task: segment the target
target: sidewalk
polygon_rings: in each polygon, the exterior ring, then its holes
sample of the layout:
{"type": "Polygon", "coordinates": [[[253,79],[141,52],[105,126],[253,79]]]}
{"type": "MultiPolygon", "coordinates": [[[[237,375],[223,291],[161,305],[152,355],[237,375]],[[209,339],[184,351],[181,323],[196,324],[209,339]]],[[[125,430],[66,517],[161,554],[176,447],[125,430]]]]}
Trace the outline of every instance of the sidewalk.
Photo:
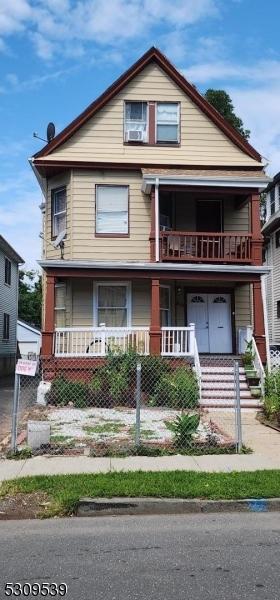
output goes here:
{"type": "Polygon", "coordinates": [[[98,473],[137,471],[168,471],[181,470],[207,472],[251,471],[271,469],[280,469],[280,457],[279,453],[273,457],[261,454],[241,455],[209,455],[192,457],[179,455],[164,457],[143,457],[111,458],[71,457],[44,457],[40,456],[24,460],[0,460],[0,481],[27,476],[65,474],[98,473]]]}

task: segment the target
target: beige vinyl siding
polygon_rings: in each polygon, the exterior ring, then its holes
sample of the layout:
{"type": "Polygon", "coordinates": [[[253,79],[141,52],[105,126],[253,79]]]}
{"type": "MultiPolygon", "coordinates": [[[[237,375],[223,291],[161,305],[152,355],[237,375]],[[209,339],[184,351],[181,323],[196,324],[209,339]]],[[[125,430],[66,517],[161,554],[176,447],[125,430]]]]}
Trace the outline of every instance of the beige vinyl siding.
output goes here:
{"type": "Polygon", "coordinates": [[[228,198],[223,202],[224,222],[224,232],[249,232],[251,229],[250,218],[249,203],[247,203],[240,208],[239,209],[235,208],[234,198],[228,198]]]}
{"type": "Polygon", "coordinates": [[[195,105],[158,65],[151,63],[139,74],[117,95],[100,110],[67,141],[63,145],[48,156],[48,160],[68,160],[121,162],[152,163],[160,164],[236,165],[244,166],[258,163],[242,151],[226,137],[224,133],[195,105]],[[125,100],[160,101],[171,101],[180,102],[181,120],[181,142],[178,147],[138,145],[123,145],[123,117],[125,100]]]}
{"type": "Polygon", "coordinates": [[[72,192],[73,211],[72,232],[72,255],[77,260],[121,260],[134,261],[149,260],[150,254],[150,245],[149,241],[150,229],[150,198],[141,192],[141,184],[142,180],[140,172],[114,172],[88,171],[74,170],[72,179],[73,183],[72,192]],[[97,184],[122,185],[129,185],[129,237],[95,237],[95,196],[97,184]]]}
{"type": "Polygon", "coordinates": [[[243,284],[245,285],[236,286],[235,291],[235,321],[236,329],[249,325],[251,325],[252,321],[251,312],[251,288],[250,284],[243,284]]]}
{"type": "MultiPolygon", "coordinates": [[[[174,216],[175,228],[179,231],[196,231],[196,207],[197,199],[190,194],[178,193],[174,193],[171,202],[173,202],[174,208],[174,216]]],[[[222,201],[222,209],[224,228],[224,232],[250,232],[249,206],[247,202],[240,210],[235,208],[234,198],[228,197],[222,201]]]]}
{"type": "Polygon", "coordinates": [[[46,205],[45,220],[44,218],[45,227],[44,238],[48,241],[44,243],[44,248],[43,250],[44,258],[51,259],[61,259],[61,253],[60,248],[54,248],[51,243],[52,235],[52,217],[51,213],[52,201],[52,190],[66,185],[67,206],[66,219],[66,236],[64,248],[64,259],[72,259],[72,251],[71,247],[72,237],[72,205],[71,196],[72,192],[71,177],[71,170],[62,174],[55,176],[48,180],[48,187],[46,205]]]}
{"type": "Polygon", "coordinates": [[[151,283],[146,281],[133,281],[132,284],[132,326],[149,326],[151,317],[151,283]]]}
{"type": "MultiPolygon", "coordinates": [[[[94,323],[93,308],[94,281],[91,279],[73,279],[72,284],[72,319],[69,313],[69,325],[75,327],[88,327],[97,326],[98,324],[94,323]]],[[[131,302],[132,306],[131,319],[131,325],[136,327],[139,326],[149,326],[150,322],[150,310],[151,287],[149,281],[133,281],[131,287],[131,302]]]]}
{"type": "Polygon", "coordinates": [[[72,284],[72,321],[71,326],[76,327],[91,327],[94,325],[93,320],[93,280],[89,279],[73,279],[72,284]]]}

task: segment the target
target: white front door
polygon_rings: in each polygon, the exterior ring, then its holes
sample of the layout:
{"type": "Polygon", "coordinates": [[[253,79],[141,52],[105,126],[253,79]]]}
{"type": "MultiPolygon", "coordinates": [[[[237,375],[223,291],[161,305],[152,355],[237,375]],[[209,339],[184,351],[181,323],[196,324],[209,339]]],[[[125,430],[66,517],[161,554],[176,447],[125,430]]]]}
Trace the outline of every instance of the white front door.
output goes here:
{"type": "Polygon", "coordinates": [[[232,347],[231,311],[230,294],[222,294],[218,293],[204,294],[197,293],[195,294],[188,294],[187,309],[187,317],[188,323],[195,323],[198,351],[202,353],[232,353],[232,347]]]}
{"type": "Polygon", "coordinates": [[[196,294],[188,294],[188,298],[187,317],[188,323],[195,323],[196,338],[199,352],[208,353],[210,352],[209,343],[209,333],[208,310],[208,294],[198,293],[196,294]]]}

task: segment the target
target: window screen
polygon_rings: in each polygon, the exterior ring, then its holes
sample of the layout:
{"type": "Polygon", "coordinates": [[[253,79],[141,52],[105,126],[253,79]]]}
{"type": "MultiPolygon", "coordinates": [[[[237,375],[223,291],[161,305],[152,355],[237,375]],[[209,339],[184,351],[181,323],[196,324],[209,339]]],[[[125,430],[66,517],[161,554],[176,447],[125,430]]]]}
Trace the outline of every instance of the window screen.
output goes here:
{"type": "Polygon", "coordinates": [[[128,234],[128,186],[106,186],[98,185],[96,191],[96,233],[103,234],[128,234]]]}

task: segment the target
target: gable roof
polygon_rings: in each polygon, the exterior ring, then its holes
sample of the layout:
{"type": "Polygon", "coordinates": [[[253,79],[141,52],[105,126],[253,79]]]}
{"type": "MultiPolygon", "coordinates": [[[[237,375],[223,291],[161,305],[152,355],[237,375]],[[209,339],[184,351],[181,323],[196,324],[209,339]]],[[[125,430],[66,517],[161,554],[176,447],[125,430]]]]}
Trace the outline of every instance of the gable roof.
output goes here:
{"type": "Polygon", "coordinates": [[[197,90],[193,85],[188,82],[185,78],[172,64],[159,49],[152,47],[126,71],[77,117],[50,142],[38,152],[34,156],[35,159],[47,156],[69,139],[73,134],[102,108],[110,100],[117,94],[140,72],[151,62],[155,62],[185,93],[219,128],[230,140],[244,152],[256,161],[261,162],[261,156],[236,129],[231,126],[222,116],[197,90]]]}
{"type": "Polygon", "coordinates": [[[9,258],[18,264],[24,264],[24,260],[20,256],[14,249],[0,233],[0,248],[7,256],[9,258]]]}

